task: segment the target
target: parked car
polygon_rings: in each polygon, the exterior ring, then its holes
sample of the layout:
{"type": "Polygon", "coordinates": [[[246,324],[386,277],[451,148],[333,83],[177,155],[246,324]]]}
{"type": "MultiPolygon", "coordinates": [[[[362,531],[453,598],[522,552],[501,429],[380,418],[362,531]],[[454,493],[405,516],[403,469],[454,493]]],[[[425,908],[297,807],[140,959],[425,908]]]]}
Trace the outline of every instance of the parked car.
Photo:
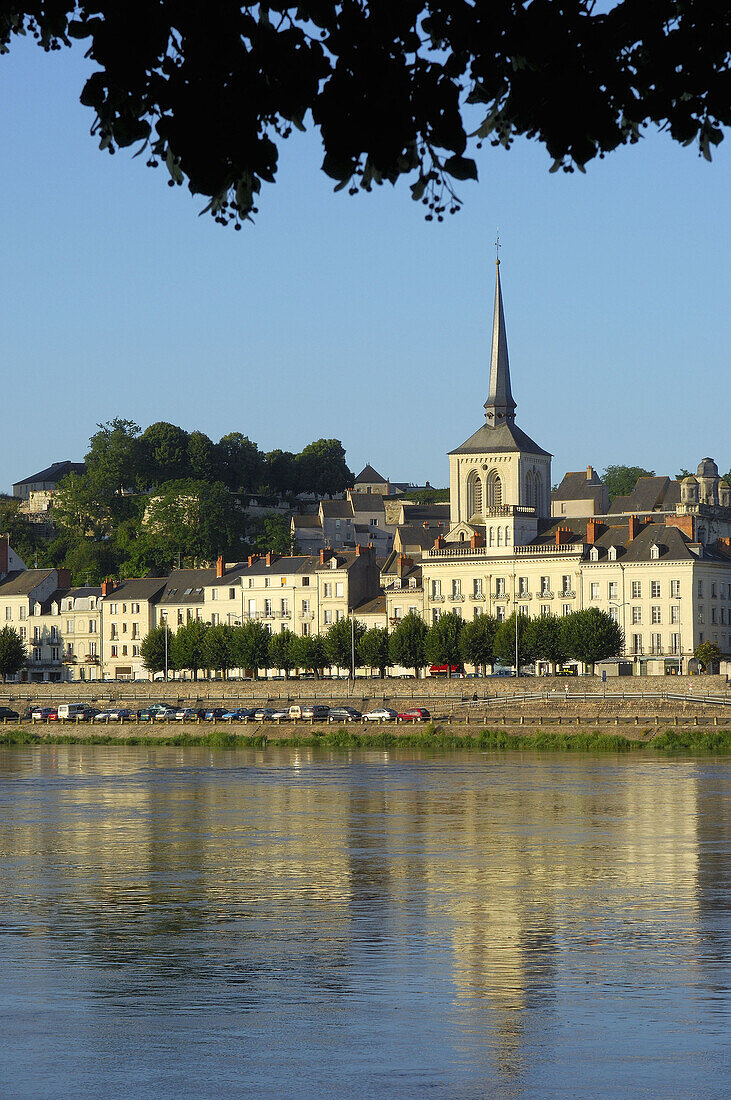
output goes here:
{"type": "Polygon", "coordinates": [[[430,712],[425,708],[420,708],[411,708],[398,714],[398,718],[402,721],[422,721],[430,718],[430,712]]]}
{"type": "Polygon", "coordinates": [[[255,709],[253,717],[258,721],[269,721],[275,712],[274,708],[268,707],[262,708],[260,707],[255,709]]]}
{"type": "Polygon", "coordinates": [[[284,721],[290,721],[290,713],[288,708],[283,709],[275,709],[270,716],[271,720],[284,721]]]}
{"type": "Polygon", "coordinates": [[[58,716],[57,709],[54,707],[33,707],[30,713],[31,721],[58,721],[58,716]]]}
{"type": "Polygon", "coordinates": [[[155,704],[149,709],[154,712],[154,718],[157,720],[174,720],[178,709],[166,704],[155,704]]]}
{"type": "Polygon", "coordinates": [[[222,719],[226,712],[226,708],[217,707],[215,708],[206,709],[203,713],[203,719],[206,721],[213,721],[222,719]]]}
{"type": "Polygon", "coordinates": [[[174,714],[177,721],[195,721],[198,719],[203,717],[205,713],[202,709],[198,708],[187,707],[179,710],[174,714]]]}
{"type": "Polygon", "coordinates": [[[11,721],[19,719],[19,713],[15,711],[10,708],[2,706],[0,709],[0,720],[11,721]]]}
{"type": "Polygon", "coordinates": [[[222,720],[227,721],[246,721],[251,716],[253,716],[253,710],[243,708],[227,709],[222,716],[222,720]]]}
{"type": "Polygon", "coordinates": [[[326,705],[318,704],[312,704],[301,707],[301,717],[304,719],[311,719],[314,721],[325,721],[329,718],[330,709],[326,705]]]}
{"type": "Polygon", "coordinates": [[[394,721],[398,716],[397,711],[385,707],[383,708],[378,708],[368,712],[364,713],[363,718],[369,721],[394,721]]]}
{"type": "Polygon", "coordinates": [[[339,721],[356,721],[362,719],[362,713],[356,709],[348,706],[342,706],[340,707],[330,708],[328,715],[328,722],[339,721]]]}

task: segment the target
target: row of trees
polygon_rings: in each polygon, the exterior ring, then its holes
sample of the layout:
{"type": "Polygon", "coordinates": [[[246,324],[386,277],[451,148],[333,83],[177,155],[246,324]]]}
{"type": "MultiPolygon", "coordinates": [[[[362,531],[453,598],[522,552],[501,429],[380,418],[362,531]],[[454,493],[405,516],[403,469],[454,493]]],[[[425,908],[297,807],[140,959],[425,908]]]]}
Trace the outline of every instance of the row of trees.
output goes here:
{"type": "Polygon", "coordinates": [[[208,483],[221,483],[232,492],[248,494],[310,492],[323,496],[341,492],[353,484],[353,475],[345,462],[345,452],[339,440],[321,439],[309,444],[298,453],[279,450],[263,453],[255,442],[239,432],[227,433],[216,444],[202,431],[189,432],[169,422],[156,422],[143,430],[134,421],[117,418],[99,426],[90,440],[90,449],[85,458],[88,478],[109,492],[128,490],[145,491],[169,482],[188,478],[208,483]]]}
{"type": "MultiPolygon", "coordinates": [[[[278,669],[288,676],[293,669],[310,670],[318,677],[326,667],[350,668],[354,655],[356,667],[376,668],[383,677],[388,668],[396,665],[414,669],[417,676],[428,663],[452,666],[467,663],[484,669],[498,661],[509,666],[515,663],[516,625],[514,616],[501,622],[486,614],[467,622],[454,613],[445,614],[429,627],[419,615],[413,613],[405,617],[390,635],[386,627],[366,629],[362,623],[345,619],[331,625],[323,635],[298,636],[288,629],[273,634],[267,625],[255,620],[236,626],[210,625],[198,620],[182,625],[175,634],[163,626],[151,631],[141,645],[146,668],[157,674],[165,669],[167,632],[167,670],[189,670],[196,679],[200,670],[213,670],[227,674],[230,669],[278,669]]],[[[571,658],[588,664],[620,654],[623,636],[617,623],[608,615],[594,608],[561,618],[549,615],[536,618],[519,616],[517,626],[518,658],[520,665],[537,658],[555,665],[571,658]]]]}

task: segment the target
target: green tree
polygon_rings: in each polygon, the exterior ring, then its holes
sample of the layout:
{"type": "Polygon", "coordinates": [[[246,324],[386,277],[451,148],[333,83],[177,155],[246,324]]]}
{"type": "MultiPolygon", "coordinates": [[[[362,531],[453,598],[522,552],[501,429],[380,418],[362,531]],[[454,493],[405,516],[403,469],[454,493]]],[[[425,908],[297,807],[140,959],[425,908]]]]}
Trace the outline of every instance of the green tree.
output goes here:
{"type": "Polygon", "coordinates": [[[222,437],[216,447],[216,457],[222,481],[233,492],[254,493],[261,483],[264,469],[264,457],[255,443],[241,433],[233,432],[222,437]]]}
{"type": "Polygon", "coordinates": [[[297,637],[290,629],[285,628],[279,632],[272,633],[269,644],[269,664],[271,668],[283,670],[285,674],[285,679],[289,679],[290,670],[298,666],[298,656],[297,637]]]}
{"type": "Polygon", "coordinates": [[[253,539],[253,544],[260,553],[272,552],[282,555],[289,555],[292,544],[292,535],[289,516],[284,516],[277,513],[267,513],[256,521],[253,539]]]}
{"type": "Polygon", "coordinates": [[[360,642],[360,657],[363,667],[377,668],[382,679],[385,677],[387,667],[390,665],[389,634],[387,628],[374,627],[365,631],[360,642]]]}
{"type": "Polygon", "coordinates": [[[271,636],[270,627],[257,620],[250,620],[233,629],[233,650],[235,662],[235,667],[252,671],[254,678],[258,679],[259,669],[269,669],[269,644],[271,636]]]}
{"type": "Polygon", "coordinates": [[[546,614],[529,619],[526,628],[526,644],[534,657],[549,663],[555,672],[555,664],[565,661],[568,655],[566,645],[565,632],[563,628],[563,619],[551,614],[546,614]]]}
{"type": "Polygon", "coordinates": [[[194,564],[203,561],[214,561],[221,552],[238,550],[241,539],[241,516],[231,495],[220,482],[210,483],[187,479],[164,483],[149,500],[144,519],[144,530],[151,550],[173,562],[177,558],[194,564]]]}
{"type": "Polygon", "coordinates": [[[149,485],[156,486],[168,482],[188,478],[191,472],[188,451],[189,438],[186,430],[167,422],[156,422],[148,427],[142,434],[140,442],[144,466],[149,485]]]}
{"type": "Polygon", "coordinates": [[[207,667],[206,660],[207,655],[205,641],[209,625],[201,620],[192,620],[179,627],[172,640],[172,652],[175,668],[189,670],[193,673],[193,679],[197,680],[199,671],[207,667]]]}
{"type": "Polygon", "coordinates": [[[354,476],[347,466],[345,459],[345,451],[340,441],[335,439],[320,439],[307,445],[297,457],[298,483],[303,491],[312,492],[322,497],[340,493],[353,485],[354,476]]]}
{"type": "Polygon", "coordinates": [[[621,655],[623,643],[622,631],[617,622],[608,614],[595,607],[568,614],[562,621],[565,648],[568,656],[591,666],[591,672],[593,676],[595,662],[621,655]]]}
{"type": "Polygon", "coordinates": [[[173,651],[173,634],[167,626],[160,626],[150,630],[141,643],[140,651],[145,668],[154,674],[166,671],[166,653],[165,636],[167,632],[167,663],[168,671],[175,666],[171,663],[173,651]]]}
{"type": "Polygon", "coordinates": [[[462,660],[476,667],[480,667],[485,675],[486,666],[494,664],[494,642],[499,624],[494,617],[486,614],[481,614],[471,621],[465,623],[460,639],[460,645],[462,660]]]}
{"type": "MultiPolygon", "coordinates": [[[[502,664],[515,666],[516,640],[516,623],[515,612],[510,617],[501,622],[495,635],[494,648],[495,655],[502,664]]],[[[528,662],[533,658],[534,654],[530,647],[530,634],[527,630],[529,622],[528,616],[519,614],[517,635],[518,639],[518,664],[522,665],[528,662]]],[[[520,668],[515,668],[517,673],[520,668]]]]}
{"type": "Polygon", "coordinates": [[[609,497],[610,503],[618,496],[625,496],[630,494],[634,488],[638,478],[648,476],[654,476],[654,471],[645,469],[640,467],[620,465],[609,465],[602,475],[602,479],[607,488],[609,497]]]}
{"type": "Polygon", "coordinates": [[[554,170],[582,171],[593,158],[637,142],[649,124],[686,146],[695,143],[708,160],[731,120],[728,92],[728,22],[725,6],[662,0],[653,3],[555,4],[520,2],[498,5],[449,0],[402,3],[287,3],[217,5],[214,18],[201,19],[199,9],[180,4],[135,8],[110,0],[88,4],[6,3],[0,23],[0,44],[5,52],[16,35],[32,33],[46,51],[80,40],[93,67],[79,98],[96,115],[91,128],[103,151],[139,146],[150,166],[166,165],[169,181],[210,199],[206,208],[219,223],[239,225],[257,212],[262,184],[275,181],[281,144],[295,129],[316,128],[324,150],[322,170],[342,189],[355,193],[406,177],[414,200],[425,202],[430,220],[459,209],[458,182],[477,179],[477,163],[471,154],[483,144],[509,149],[521,135],[545,146],[554,170]]]}
{"type": "Polygon", "coordinates": [[[447,677],[451,679],[451,667],[455,665],[459,666],[461,662],[460,638],[464,626],[464,622],[461,616],[453,611],[442,615],[429,627],[425,641],[425,655],[432,664],[442,665],[447,664],[447,677]]]}
{"type": "Polygon", "coordinates": [[[692,475],[692,471],[685,468],[681,468],[680,472],[675,475],[675,480],[682,481],[687,477],[692,475]]]}
{"type": "Polygon", "coordinates": [[[411,612],[402,619],[391,635],[389,645],[391,664],[414,669],[417,679],[426,663],[425,648],[425,641],[427,633],[427,627],[422,618],[416,612],[411,612]]]}
{"type": "Polygon", "coordinates": [[[196,480],[211,482],[219,480],[215,446],[209,437],[200,431],[194,431],[189,434],[187,444],[187,461],[191,477],[196,480]]]}
{"type": "Polygon", "coordinates": [[[203,650],[203,666],[223,673],[224,679],[228,678],[228,673],[235,665],[233,631],[230,626],[223,624],[217,624],[209,627],[205,632],[203,650]]]}
{"type": "Polygon", "coordinates": [[[145,487],[146,481],[142,446],[140,440],[140,427],[134,421],[116,418],[103,424],[97,425],[98,431],[90,438],[90,448],[85,458],[87,473],[95,490],[111,496],[126,489],[145,487]]]}
{"type": "Polygon", "coordinates": [[[323,670],[328,665],[328,658],[323,637],[319,635],[297,636],[294,644],[295,658],[295,667],[308,671],[312,671],[317,679],[321,679],[323,670]]]}
{"type": "Polygon", "coordinates": [[[275,493],[282,495],[288,493],[294,493],[298,492],[297,483],[297,473],[296,458],[293,453],[277,449],[266,454],[264,476],[266,481],[275,493]]]}
{"type": "Polygon", "coordinates": [[[706,641],[698,645],[695,649],[694,656],[701,666],[704,672],[706,672],[720,661],[722,655],[719,646],[712,642],[706,641]]]}
{"type": "Polygon", "coordinates": [[[355,655],[355,668],[360,667],[360,642],[365,633],[365,626],[357,620],[348,617],[332,623],[324,635],[325,647],[328,657],[329,665],[339,668],[349,668],[352,676],[351,661],[352,646],[354,643],[355,655]]]}
{"type": "Polygon", "coordinates": [[[113,541],[96,541],[87,538],[79,540],[68,549],[64,559],[64,565],[71,570],[73,583],[77,585],[87,584],[100,585],[104,579],[118,572],[119,558],[113,541]]]}
{"type": "Polygon", "coordinates": [[[26,664],[27,658],[25,646],[18,633],[13,627],[5,626],[0,631],[0,675],[4,684],[7,677],[17,675],[26,664]]]}
{"type": "Polygon", "coordinates": [[[449,503],[449,488],[437,489],[430,487],[405,492],[399,496],[399,500],[410,501],[423,505],[437,503],[449,503]]]}

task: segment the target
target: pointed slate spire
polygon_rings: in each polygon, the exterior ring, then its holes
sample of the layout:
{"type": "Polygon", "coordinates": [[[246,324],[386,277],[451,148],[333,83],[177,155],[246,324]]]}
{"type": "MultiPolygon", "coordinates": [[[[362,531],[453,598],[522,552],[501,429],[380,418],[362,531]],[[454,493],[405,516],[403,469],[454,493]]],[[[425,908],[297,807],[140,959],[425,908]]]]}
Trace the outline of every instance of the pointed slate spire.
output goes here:
{"type": "Polygon", "coordinates": [[[489,427],[496,427],[503,423],[513,423],[516,406],[511,390],[508,352],[499,271],[500,262],[499,257],[496,261],[496,281],[494,311],[489,394],[484,406],[486,411],[486,420],[489,427]]]}

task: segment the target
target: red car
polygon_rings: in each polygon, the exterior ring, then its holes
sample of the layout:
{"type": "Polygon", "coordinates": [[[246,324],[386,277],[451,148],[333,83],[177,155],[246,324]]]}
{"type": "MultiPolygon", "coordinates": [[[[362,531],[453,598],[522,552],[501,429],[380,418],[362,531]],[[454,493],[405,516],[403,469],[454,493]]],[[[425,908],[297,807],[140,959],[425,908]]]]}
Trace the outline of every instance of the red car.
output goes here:
{"type": "Polygon", "coordinates": [[[430,712],[425,708],[412,708],[398,713],[398,719],[402,721],[422,721],[430,718],[430,712]]]}

